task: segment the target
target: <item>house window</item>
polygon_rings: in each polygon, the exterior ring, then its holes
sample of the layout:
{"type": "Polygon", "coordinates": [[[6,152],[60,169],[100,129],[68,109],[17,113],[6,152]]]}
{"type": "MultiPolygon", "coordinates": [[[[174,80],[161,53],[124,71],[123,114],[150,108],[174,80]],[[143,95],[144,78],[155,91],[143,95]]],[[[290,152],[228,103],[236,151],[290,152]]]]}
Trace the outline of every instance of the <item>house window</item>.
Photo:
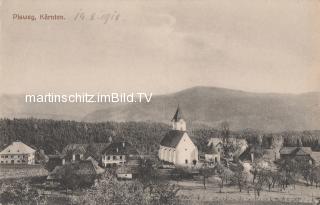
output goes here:
{"type": "Polygon", "coordinates": [[[107,156],[107,160],[110,160],[110,156],[107,156]]]}
{"type": "Polygon", "coordinates": [[[186,158],[185,163],[188,164],[188,160],[186,158]]]}
{"type": "Polygon", "coordinates": [[[122,156],[120,156],[121,161],[122,160],[122,156]]]}
{"type": "Polygon", "coordinates": [[[113,160],[116,160],[116,156],[113,156],[113,160]]]}
{"type": "Polygon", "coordinates": [[[220,148],[218,148],[218,152],[220,152],[220,148]]]}

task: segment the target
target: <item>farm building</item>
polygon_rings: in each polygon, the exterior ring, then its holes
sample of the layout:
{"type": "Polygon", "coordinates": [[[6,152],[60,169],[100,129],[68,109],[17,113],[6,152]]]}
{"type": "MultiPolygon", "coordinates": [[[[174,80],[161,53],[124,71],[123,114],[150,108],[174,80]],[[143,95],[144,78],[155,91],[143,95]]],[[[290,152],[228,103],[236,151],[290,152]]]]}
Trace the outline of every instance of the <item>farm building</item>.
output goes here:
{"type": "Polygon", "coordinates": [[[0,152],[0,163],[3,164],[29,164],[31,165],[35,164],[35,156],[36,150],[27,145],[20,141],[14,141],[0,152]]]}
{"type": "Polygon", "coordinates": [[[127,142],[112,142],[102,153],[102,166],[106,167],[119,165],[126,164],[129,160],[137,158],[139,155],[138,151],[129,143],[127,142]]]}

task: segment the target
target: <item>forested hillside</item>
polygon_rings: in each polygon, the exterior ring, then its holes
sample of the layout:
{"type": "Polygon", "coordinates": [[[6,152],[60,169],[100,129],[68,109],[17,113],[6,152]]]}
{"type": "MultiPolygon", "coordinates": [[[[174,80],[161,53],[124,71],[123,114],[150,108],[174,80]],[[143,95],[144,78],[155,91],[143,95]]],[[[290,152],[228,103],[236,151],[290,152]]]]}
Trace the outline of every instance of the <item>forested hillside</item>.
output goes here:
{"type": "MultiPolygon", "coordinates": [[[[156,154],[161,140],[167,131],[171,129],[169,125],[164,123],[132,122],[114,122],[90,123],[71,121],[61,121],[38,119],[31,118],[29,119],[0,119],[0,145],[3,146],[15,140],[20,140],[34,147],[45,150],[46,154],[51,154],[57,151],[61,151],[66,145],[71,143],[108,142],[110,135],[114,141],[119,140],[125,140],[133,144],[141,153],[148,154],[156,154]]],[[[304,146],[314,146],[320,143],[320,131],[291,132],[273,133],[264,133],[252,130],[244,130],[230,133],[236,137],[246,138],[249,142],[257,136],[271,137],[277,135],[282,135],[286,146],[295,146],[297,139],[301,138],[304,146]]],[[[205,128],[196,128],[187,132],[201,151],[206,145],[207,141],[210,137],[215,137],[220,136],[220,131],[212,128],[207,127],[205,128]]]]}
{"type": "Polygon", "coordinates": [[[232,130],[254,129],[269,132],[279,132],[287,130],[293,130],[300,131],[305,130],[320,129],[320,108],[319,104],[320,96],[318,92],[298,94],[287,94],[255,93],[212,87],[195,87],[171,94],[159,95],[154,95],[150,103],[72,103],[25,103],[24,96],[4,95],[0,95],[0,118],[27,118],[32,117],[36,118],[60,120],[71,120],[91,122],[100,122],[113,121],[120,122],[133,121],[156,122],[167,123],[173,115],[179,103],[181,107],[189,128],[196,124],[200,124],[218,128],[222,121],[228,121],[232,130]]]}

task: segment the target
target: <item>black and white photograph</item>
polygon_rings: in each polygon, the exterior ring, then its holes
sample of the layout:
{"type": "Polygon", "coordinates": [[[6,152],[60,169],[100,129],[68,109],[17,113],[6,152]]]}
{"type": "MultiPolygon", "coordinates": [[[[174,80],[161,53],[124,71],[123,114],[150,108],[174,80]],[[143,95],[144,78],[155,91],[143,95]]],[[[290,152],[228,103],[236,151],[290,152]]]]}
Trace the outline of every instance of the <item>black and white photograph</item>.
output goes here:
{"type": "Polygon", "coordinates": [[[320,0],[77,0],[0,0],[0,205],[320,205],[320,0]]]}

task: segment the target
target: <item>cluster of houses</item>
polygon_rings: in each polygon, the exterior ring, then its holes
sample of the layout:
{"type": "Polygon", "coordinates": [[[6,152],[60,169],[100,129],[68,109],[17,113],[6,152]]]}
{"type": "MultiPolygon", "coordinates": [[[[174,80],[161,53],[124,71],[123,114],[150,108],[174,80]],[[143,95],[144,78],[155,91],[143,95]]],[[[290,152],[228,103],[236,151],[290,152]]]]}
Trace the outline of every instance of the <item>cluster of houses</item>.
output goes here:
{"type": "MultiPolygon", "coordinates": [[[[105,168],[115,168],[118,178],[127,179],[131,179],[136,173],[139,163],[143,156],[133,145],[125,141],[120,141],[114,142],[109,137],[109,143],[103,143],[75,144],[69,144],[63,149],[61,154],[47,155],[47,168],[50,173],[47,180],[58,180],[61,176],[59,173],[63,172],[63,168],[67,165],[71,166],[79,174],[100,174],[104,172],[105,168]]],[[[225,139],[217,137],[209,139],[205,152],[200,152],[195,144],[189,136],[187,130],[186,122],[182,114],[181,109],[179,105],[172,119],[172,129],[166,133],[159,145],[158,158],[163,164],[168,164],[174,167],[199,167],[205,164],[211,166],[221,163],[223,150],[224,149],[225,139]]],[[[229,153],[232,158],[236,158],[249,165],[259,158],[266,166],[270,163],[280,158],[306,158],[310,160],[310,163],[320,163],[320,152],[312,151],[310,147],[304,147],[300,146],[294,147],[280,147],[276,149],[269,147],[263,149],[248,145],[247,140],[234,137],[230,137],[227,142],[235,145],[236,149],[229,153]]],[[[36,164],[36,149],[25,144],[19,141],[15,141],[0,152],[0,164],[21,164],[32,165],[36,164]]]]}

